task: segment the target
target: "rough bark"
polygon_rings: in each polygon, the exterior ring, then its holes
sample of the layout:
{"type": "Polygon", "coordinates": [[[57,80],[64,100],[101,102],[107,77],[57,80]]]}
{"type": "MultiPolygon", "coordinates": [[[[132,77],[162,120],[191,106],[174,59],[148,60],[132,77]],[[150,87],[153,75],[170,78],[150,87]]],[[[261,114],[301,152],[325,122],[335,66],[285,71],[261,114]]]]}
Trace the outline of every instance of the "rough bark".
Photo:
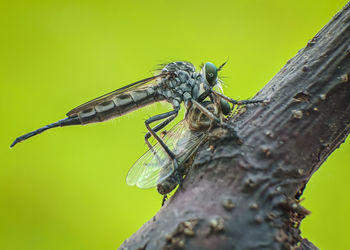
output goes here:
{"type": "Polygon", "coordinates": [[[309,212],[299,205],[299,199],[305,186],[312,175],[326,159],[346,138],[350,130],[350,84],[349,80],[350,66],[350,4],[348,3],[304,48],[300,50],[256,96],[255,99],[271,99],[270,105],[249,107],[246,112],[235,118],[233,123],[243,143],[238,143],[233,138],[223,135],[220,139],[211,142],[210,151],[206,144],[200,148],[193,162],[192,167],[183,184],[161,210],[137,232],[122,244],[121,249],[287,249],[317,249],[314,245],[300,236],[299,226],[301,221],[309,212]]]}

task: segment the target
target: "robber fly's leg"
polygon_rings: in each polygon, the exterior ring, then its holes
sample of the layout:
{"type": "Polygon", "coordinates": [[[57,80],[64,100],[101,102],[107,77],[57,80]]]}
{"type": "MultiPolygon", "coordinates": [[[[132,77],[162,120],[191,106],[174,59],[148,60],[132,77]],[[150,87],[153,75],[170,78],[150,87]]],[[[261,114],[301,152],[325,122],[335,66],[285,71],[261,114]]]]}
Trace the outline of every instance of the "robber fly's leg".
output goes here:
{"type": "Polygon", "coordinates": [[[146,120],[145,123],[146,127],[151,135],[153,136],[164,150],[165,152],[173,163],[174,164],[174,168],[177,169],[177,162],[174,154],[163,141],[150,126],[150,124],[156,121],[158,121],[169,117],[174,116],[173,119],[177,116],[179,111],[180,107],[174,107],[176,108],[172,111],[157,115],[154,116],[146,120]]]}
{"type": "MultiPolygon", "coordinates": [[[[145,141],[150,150],[153,154],[156,159],[160,162],[161,162],[161,160],[151,144],[150,145],[149,139],[151,136],[150,132],[147,132],[145,135],[145,141]]],[[[174,115],[164,121],[159,124],[156,125],[153,129],[154,132],[157,132],[163,128],[173,120],[176,116],[174,115]]]]}
{"type": "Polygon", "coordinates": [[[213,90],[212,89],[212,93],[217,96],[235,105],[242,105],[251,104],[264,103],[267,101],[265,100],[242,100],[238,101],[224,95],[220,93],[213,90]]]}
{"type": "MultiPolygon", "coordinates": [[[[153,129],[154,132],[157,132],[162,129],[172,121],[177,116],[175,115],[174,115],[170,117],[159,124],[156,125],[153,129]]],[[[145,135],[145,141],[150,150],[153,150],[153,148],[149,141],[150,136],[151,138],[151,133],[149,132],[148,131],[145,135]]]]}

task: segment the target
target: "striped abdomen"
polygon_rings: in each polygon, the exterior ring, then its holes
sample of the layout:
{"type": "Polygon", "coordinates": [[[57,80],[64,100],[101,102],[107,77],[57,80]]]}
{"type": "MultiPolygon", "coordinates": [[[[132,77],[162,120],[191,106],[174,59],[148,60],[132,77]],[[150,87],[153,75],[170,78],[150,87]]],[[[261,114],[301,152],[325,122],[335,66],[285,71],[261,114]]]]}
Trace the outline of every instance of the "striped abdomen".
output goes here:
{"type": "Polygon", "coordinates": [[[85,124],[105,121],[125,114],[134,110],[163,99],[152,86],[147,88],[141,89],[128,92],[115,96],[113,98],[106,100],[100,102],[102,103],[98,103],[89,108],[85,109],[74,115],[79,117],[81,124],[85,124]]]}

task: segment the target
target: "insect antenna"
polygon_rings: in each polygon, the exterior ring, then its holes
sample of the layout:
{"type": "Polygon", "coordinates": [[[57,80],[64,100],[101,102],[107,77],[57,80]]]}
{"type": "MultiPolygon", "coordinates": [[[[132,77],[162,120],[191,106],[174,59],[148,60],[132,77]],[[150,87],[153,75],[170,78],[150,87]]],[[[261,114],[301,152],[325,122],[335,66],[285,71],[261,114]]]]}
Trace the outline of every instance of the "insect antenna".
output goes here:
{"type": "Polygon", "coordinates": [[[223,67],[227,64],[228,60],[228,58],[223,64],[218,67],[217,71],[221,71],[223,67]]]}

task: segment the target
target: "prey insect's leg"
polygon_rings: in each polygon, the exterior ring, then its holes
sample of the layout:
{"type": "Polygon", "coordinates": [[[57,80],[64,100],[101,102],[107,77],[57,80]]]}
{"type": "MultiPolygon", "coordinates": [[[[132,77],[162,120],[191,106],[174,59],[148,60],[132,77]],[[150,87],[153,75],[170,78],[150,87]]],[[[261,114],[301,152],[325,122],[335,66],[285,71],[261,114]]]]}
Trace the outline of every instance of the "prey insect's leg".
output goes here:
{"type": "Polygon", "coordinates": [[[224,95],[220,93],[213,90],[212,89],[212,93],[217,96],[235,105],[240,105],[251,104],[264,103],[267,101],[265,100],[244,100],[238,101],[224,95]]]}
{"type": "Polygon", "coordinates": [[[172,161],[174,165],[174,168],[177,169],[177,164],[174,153],[172,152],[164,142],[149,125],[150,124],[156,121],[158,121],[172,116],[176,117],[178,113],[180,108],[178,107],[174,107],[176,108],[172,111],[157,115],[154,116],[146,120],[145,123],[146,127],[151,135],[153,136],[164,150],[165,152],[172,161]]]}

